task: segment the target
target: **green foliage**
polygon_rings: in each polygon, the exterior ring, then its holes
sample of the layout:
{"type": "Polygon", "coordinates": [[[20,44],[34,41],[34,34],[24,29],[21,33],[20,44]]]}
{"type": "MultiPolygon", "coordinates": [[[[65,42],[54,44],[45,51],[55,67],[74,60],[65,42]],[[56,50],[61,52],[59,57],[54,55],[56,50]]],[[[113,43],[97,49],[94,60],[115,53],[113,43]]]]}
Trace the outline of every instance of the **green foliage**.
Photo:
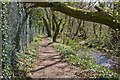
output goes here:
{"type": "Polygon", "coordinates": [[[119,40],[119,33],[117,34],[112,35],[114,34],[112,33],[108,34],[105,34],[97,37],[94,35],[88,36],[90,37],[85,40],[87,44],[88,47],[92,48],[96,48],[98,50],[105,51],[103,52],[110,53],[112,55],[119,57],[120,56],[119,51],[120,51],[119,48],[120,45],[119,40]],[[117,35],[117,39],[116,37],[117,35]]]}
{"type": "Polygon", "coordinates": [[[65,45],[63,47],[63,44],[56,43],[54,44],[56,49],[56,50],[62,53],[64,53],[64,55],[72,54],[75,55],[75,53],[69,46],[65,45]]]}
{"type": "MultiPolygon", "coordinates": [[[[27,46],[29,40],[31,40],[28,38],[32,36],[33,39],[33,33],[32,35],[25,29],[27,29],[29,25],[27,24],[27,20],[27,16],[23,17],[23,15],[26,15],[25,10],[23,8],[23,3],[6,3],[2,2],[1,4],[2,6],[1,10],[2,12],[1,16],[2,20],[1,26],[2,34],[2,76],[0,76],[3,80],[12,80],[20,78],[24,78],[26,76],[27,78],[27,73],[30,68],[33,65],[31,65],[34,60],[36,56],[36,50],[38,46],[39,42],[37,41],[40,41],[40,37],[36,38],[35,38],[34,42],[31,43],[27,49],[25,49],[27,46]],[[18,51],[16,53],[16,44],[15,44],[17,39],[18,39],[18,43],[17,47],[19,47],[18,51]],[[18,31],[21,34],[16,35],[18,31]],[[13,16],[14,12],[16,12],[15,14],[17,15],[13,16]],[[16,5],[17,7],[14,8],[12,7],[16,5]],[[20,31],[18,28],[18,26],[21,29],[20,31]],[[29,47],[33,45],[31,44],[34,44],[33,47],[29,47]],[[12,20],[14,21],[16,22],[12,22],[12,20]],[[16,36],[16,39],[15,37],[16,36]]],[[[31,31],[34,31],[33,27],[32,29],[31,27],[31,31]]],[[[35,34],[37,34],[36,31],[35,34]]],[[[31,23],[30,26],[32,25],[31,23]]],[[[34,26],[36,26],[35,24],[34,26]]]]}
{"type": "Polygon", "coordinates": [[[13,73],[11,63],[10,61],[10,57],[8,53],[9,50],[9,46],[7,41],[8,39],[8,33],[7,35],[8,31],[8,27],[9,29],[8,23],[6,19],[8,18],[8,16],[7,14],[6,16],[7,12],[6,4],[4,3],[1,4],[5,6],[3,8],[3,12],[2,17],[3,21],[2,24],[3,22],[2,27],[2,31],[3,29],[2,34],[2,42],[3,40],[2,48],[2,53],[3,51],[2,56],[2,74],[1,78],[4,78],[6,80],[10,79],[12,77],[13,73]]]}
{"type": "MultiPolygon", "coordinates": [[[[119,56],[120,49],[120,40],[119,35],[120,37],[120,31],[119,33],[116,29],[117,34],[112,34],[108,31],[112,31],[111,30],[110,28],[107,32],[106,29],[109,29],[105,27],[100,30],[96,28],[94,28],[94,31],[95,31],[97,36],[91,33],[93,30],[88,28],[92,27],[89,23],[84,21],[84,22],[81,26],[77,24],[76,25],[75,19],[71,19],[66,17],[65,20],[61,24],[62,26],[65,22],[67,26],[65,29],[64,29],[62,37],[64,37],[65,43],[66,45],[55,43],[54,46],[56,49],[58,51],[64,54],[64,55],[70,63],[78,66],[84,69],[88,69],[91,72],[93,72],[95,73],[97,77],[107,77],[109,78],[114,77],[118,77],[118,74],[115,73],[110,70],[107,69],[102,66],[96,65],[93,61],[88,58],[89,54],[92,54],[88,48],[86,47],[88,46],[93,48],[93,47],[99,50],[102,50],[113,55],[113,54],[119,56]],[[82,40],[78,40],[82,37],[78,37],[79,39],[75,40],[77,41],[71,39],[74,35],[75,32],[77,28],[76,26],[80,26],[81,31],[80,29],[78,33],[79,34],[85,34],[88,38],[84,41],[89,45],[83,47],[86,50],[85,55],[86,56],[80,57],[76,54],[78,53],[76,52],[83,53],[82,50],[78,50],[82,47],[78,44],[78,42],[82,40]],[[98,35],[98,31],[99,32],[101,33],[99,37],[98,35]],[[117,37],[117,39],[114,38],[117,37]]],[[[8,80],[14,78],[18,78],[25,77],[28,73],[29,72],[36,57],[38,51],[36,51],[39,46],[40,36],[39,36],[36,38],[34,40],[30,45],[26,45],[28,46],[27,49],[24,49],[18,53],[15,51],[14,44],[10,45],[9,40],[11,38],[9,35],[10,27],[9,22],[10,22],[8,18],[12,16],[9,15],[9,13],[11,14],[12,12],[8,12],[13,9],[9,9],[11,3],[7,2],[9,3],[2,3],[2,27],[2,42],[3,40],[2,49],[2,53],[3,51],[2,58],[2,67],[3,69],[2,74],[2,78],[5,78],[3,79],[8,80]]],[[[32,14],[30,14],[30,20],[31,18],[30,25],[31,31],[34,29],[31,27],[35,27],[36,30],[43,27],[43,24],[41,16],[45,16],[45,18],[49,16],[50,16],[49,18],[51,18],[50,14],[49,10],[46,16],[44,15],[44,13],[43,9],[39,8],[37,9],[30,9],[31,11],[29,12],[29,10],[27,12],[32,14]],[[33,22],[34,24],[35,25],[31,26],[33,22]]],[[[28,38],[27,35],[30,35],[25,29],[25,32],[22,25],[21,27],[22,22],[21,23],[22,19],[20,18],[23,17],[24,10],[27,11],[24,9],[23,8],[23,3],[19,3],[19,6],[17,3],[18,9],[18,16],[19,14],[17,25],[15,25],[16,31],[18,27],[16,26],[20,26],[21,28],[22,29],[17,31],[21,32],[19,33],[22,34],[22,30],[26,35],[21,35],[23,36],[28,38]]],[[[113,14],[117,18],[120,14],[119,15],[120,6],[119,8],[120,2],[120,1],[114,3],[114,10],[112,10],[108,7],[105,7],[105,5],[101,3],[99,3],[102,8],[108,13],[113,14]]],[[[57,17],[57,24],[59,24],[59,19],[60,19],[64,17],[63,14],[60,13],[56,13],[57,17]]],[[[77,3],[69,3],[67,4],[76,7],[78,6],[84,8],[85,6],[78,3],[78,5],[75,4],[77,3]]],[[[46,22],[49,22],[49,25],[47,27],[51,28],[52,27],[50,21],[53,21],[50,19],[46,19],[46,22]]],[[[18,45],[20,45],[20,39],[19,41],[18,36],[22,36],[20,35],[16,36],[16,38],[17,39],[18,39],[18,45]]],[[[113,20],[113,22],[120,22],[117,20],[113,20]]],[[[56,30],[58,36],[59,34],[58,35],[59,28],[58,30],[56,30]]],[[[90,76],[94,76],[92,75],[94,74],[90,73],[90,76]]],[[[25,20],[24,22],[26,23],[24,24],[27,25],[25,20]]],[[[35,35],[36,33],[38,31],[35,31],[35,35]]],[[[61,26],[61,27],[60,28],[65,28],[61,26]]],[[[22,41],[21,44],[23,43],[22,41]]]]}
{"type": "Polygon", "coordinates": [[[76,51],[80,49],[81,46],[80,45],[79,46],[77,42],[73,40],[68,37],[67,37],[64,39],[68,42],[66,43],[65,44],[69,46],[75,51],[76,49],[76,51]]]}
{"type": "Polygon", "coordinates": [[[18,71],[16,71],[17,75],[18,75],[17,78],[24,78],[24,79],[28,78],[28,76],[32,75],[29,73],[32,67],[33,67],[33,63],[36,59],[38,57],[37,54],[38,56],[38,51],[36,50],[38,50],[41,39],[39,35],[33,40],[35,41],[31,42],[31,44],[29,44],[28,48],[23,52],[17,53],[16,56],[17,54],[17,58],[18,64],[17,62],[18,71]]]}
{"type": "Polygon", "coordinates": [[[102,66],[98,65],[96,65],[94,61],[91,59],[85,56],[81,57],[79,57],[75,51],[70,47],[72,46],[68,46],[63,44],[58,43],[54,43],[53,45],[56,50],[63,54],[64,54],[65,58],[66,56],[66,60],[67,60],[72,64],[80,67],[80,68],[89,70],[90,73],[89,76],[90,77],[105,78],[118,78],[119,74],[116,73],[102,66]],[[97,76],[94,76],[95,75],[97,76]]]}

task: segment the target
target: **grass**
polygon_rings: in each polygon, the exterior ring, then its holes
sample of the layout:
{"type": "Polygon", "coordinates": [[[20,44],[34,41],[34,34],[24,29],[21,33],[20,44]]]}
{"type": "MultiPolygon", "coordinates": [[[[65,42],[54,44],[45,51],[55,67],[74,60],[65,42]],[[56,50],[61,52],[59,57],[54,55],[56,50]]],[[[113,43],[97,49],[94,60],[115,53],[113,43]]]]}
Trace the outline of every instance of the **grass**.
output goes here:
{"type": "Polygon", "coordinates": [[[38,53],[39,55],[38,51],[39,53],[38,49],[41,41],[41,39],[39,35],[34,38],[34,39],[28,46],[25,50],[26,51],[22,52],[24,51],[17,53],[17,60],[18,64],[17,62],[18,70],[19,70],[17,74],[19,78],[23,78],[22,80],[26,80],[24,78],[25,78],[31,75],[30,73],[29,73],[32,67],[33,67],[33,62],[36,60],[38,53]]]}
{"type": "Polygon", "coordinates": [[[87,70],[89,72],[88,77],[92,77],[96,78],[94,77],[101,78],[118,78],[120,75],[102,66],[95,64],[95,62],[87,57],[86,56],[82,57],[80,57],[77,55],[75,49],[76,51],[75,46],[74,46],[73,50],[72,47],[70,45],[68,46],[64,44],[58,43],[54,43],[53,46],[55,49],[65,56],[66,60],[70,62],[68,63],[70,63],[79,67],[83,69],[83,70],[87,70]]]}

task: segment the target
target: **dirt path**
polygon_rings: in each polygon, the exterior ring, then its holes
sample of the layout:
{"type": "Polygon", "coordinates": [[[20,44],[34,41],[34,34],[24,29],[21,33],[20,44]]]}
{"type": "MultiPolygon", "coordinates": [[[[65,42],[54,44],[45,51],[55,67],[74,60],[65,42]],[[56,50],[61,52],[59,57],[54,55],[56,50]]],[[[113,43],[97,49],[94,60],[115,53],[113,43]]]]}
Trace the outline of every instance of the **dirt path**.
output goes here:
{"type": "Polygon", "coordinates": [[[53,49],[54,48],[50,45],[46,47],[46,46],[49,42],[49,39],[47,38],[43,38],[41,43],[40,46],[40,52],[38,53],[41,53],[37,56],[39,56],[38,60],[36,60],[35,65],[32,71],[31,70],[32,74],[32,78],[73,78],[78,76],[74,74],[78,73],[77,72],[81,71],[80,69],[74,66],[70,65],[66,62],[63,60],[62,59],[61,55],[53,49]]]}

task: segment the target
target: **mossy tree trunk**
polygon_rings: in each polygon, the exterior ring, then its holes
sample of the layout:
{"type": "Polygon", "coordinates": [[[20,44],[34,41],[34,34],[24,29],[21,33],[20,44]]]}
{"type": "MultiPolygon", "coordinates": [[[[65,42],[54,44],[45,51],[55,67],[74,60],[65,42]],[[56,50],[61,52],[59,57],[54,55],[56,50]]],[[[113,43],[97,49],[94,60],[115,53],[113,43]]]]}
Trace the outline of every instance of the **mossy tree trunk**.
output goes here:
{"type": "Polygon", "coordinates": [[[54,10],[51,8],[52,16],[52,30],[55,31],[55,23],[54,23],[56,19],[55,18],[54,10]]]}
{"type": "Polygon", "coordinates": [[[39,2],[35,3],[32,3],[36,5],[30,7],[30,8],[43,7],[52,7],[54,10],[59,11],[65,14],[73,17],[79,19],[83,20],[88,21],[99,23],[106,25],[115,30],[116,30],[116,29],[120,31],[120,19],[118,17],[114,17],[113,14],[108,13],[101,9],[97,11],[92,12],[87,10],[80,9],[74,8],[69,6],[64,3],[56,2],[39,2]]]}
{"type": "Polygon", "coordinates": [[[80,29],[82,21],[80,20],[78,20],[78,26],[75,34],[74,35],[74,36],[78,36],[77,35],[80,29]]]}
{"type": "Polygon", "coordinates": [[[51,32],[48,25],[47,20],[43,17],[42,17],[44,25],[45,25],[47,32],[48,37],[51,37],[51,32]]]}
{"type": "Polygon", "coordinates": [[[96,29],[96,25],[97,24],[93,23],[93,29],[95,37],[97,37],[96,29]]]}
{"type": "Polygon", "coordinates": [[[62,19],[63,20],[62,18],[59,23],[56,23],[56,28],[55,32],[53,36],[53,42],[56,42],[56,39],[58,35],[60,28],[60,27],[62,23],[62,19]]]}
{"type": "Polygon", "coordinates": [[[51,30],[51,20],[49,14],[50,14],[48,10],[49,9],[45,9],[46,17],[48,21],[49,30],[51,30]]]}

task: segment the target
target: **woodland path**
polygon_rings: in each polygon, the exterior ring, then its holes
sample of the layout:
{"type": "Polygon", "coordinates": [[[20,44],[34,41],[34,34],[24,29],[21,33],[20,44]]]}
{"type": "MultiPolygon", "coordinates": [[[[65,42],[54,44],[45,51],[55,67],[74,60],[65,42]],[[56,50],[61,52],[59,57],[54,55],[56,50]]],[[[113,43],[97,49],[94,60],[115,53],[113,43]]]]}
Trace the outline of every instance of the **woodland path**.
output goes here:
{"type": "Polygon", "coordinates": [[[62,57],[60,54],[61,53],[56,52],[55,50],[51,45],[47,46],[46,45],[51,42],[48,41],[51,41],[47,38],[42,38],[42,41],[39,48],[40,49],[39,52],[39,56],[35,63],[34,62],[34,66],[31,72],[32,74],[33,75],[30,77],[34,78],[73,78],[78,77],[77,73],[81,72],[81,69],[72,65],[68,64],[62,57]]]}

